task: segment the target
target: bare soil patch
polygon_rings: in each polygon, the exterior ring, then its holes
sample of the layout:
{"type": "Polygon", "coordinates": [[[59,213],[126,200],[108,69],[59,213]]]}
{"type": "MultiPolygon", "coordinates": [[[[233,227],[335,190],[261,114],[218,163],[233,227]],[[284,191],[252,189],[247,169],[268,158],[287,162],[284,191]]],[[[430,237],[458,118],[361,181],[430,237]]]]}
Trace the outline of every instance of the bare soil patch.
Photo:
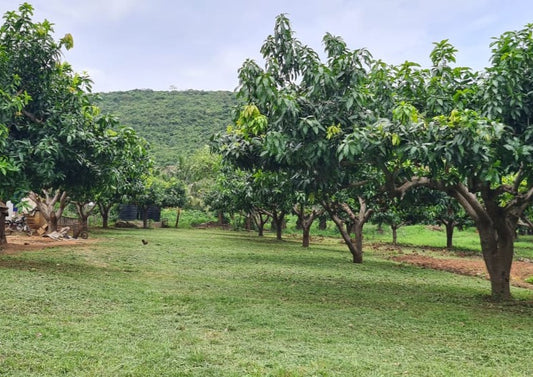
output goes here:
{"type": "Polygon", "coordinates": [[[30,236],[23,234],[18,234],[14,233],[14,234],[6,236],[8,243],[0,247],[0,253],[9,254],[13,254],[26,251],[40,250],[46,248],[76,245],[85,245],[95,241],[88,239],[75,239],[71,238],[69,239],[65,238],[60,240],[55,240],[51,238],[36,235],[30,236]]]}
{"type": "MultiPolygon", "coordinates": [[[[440,258],[424,255],[414,254],[399,255],[391,257],[395,261],[407,263],[419,266],[425,268],[447,271],[463,275],[476,276],[488,279],[488,273],[481,258],[466,257],[448,258],[440,258]]],[[[522,261],[514,261],[511,272],[511,284],[514,286],[533,289],[533,285],[524,280],[533,276],[533,263],[522,261]]]]}

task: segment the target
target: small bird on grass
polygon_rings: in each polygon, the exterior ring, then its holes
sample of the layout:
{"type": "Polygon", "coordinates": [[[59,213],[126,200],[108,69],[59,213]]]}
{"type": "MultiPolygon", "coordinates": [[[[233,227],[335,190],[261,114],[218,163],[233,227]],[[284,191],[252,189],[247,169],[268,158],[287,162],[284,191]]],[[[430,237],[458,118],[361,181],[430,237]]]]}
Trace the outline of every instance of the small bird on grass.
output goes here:
{"type": "Polygon", "coordinates": [[[149,242],[143,239],[142,240],[143,245],[149,244],[147,243],[149,242]]]}

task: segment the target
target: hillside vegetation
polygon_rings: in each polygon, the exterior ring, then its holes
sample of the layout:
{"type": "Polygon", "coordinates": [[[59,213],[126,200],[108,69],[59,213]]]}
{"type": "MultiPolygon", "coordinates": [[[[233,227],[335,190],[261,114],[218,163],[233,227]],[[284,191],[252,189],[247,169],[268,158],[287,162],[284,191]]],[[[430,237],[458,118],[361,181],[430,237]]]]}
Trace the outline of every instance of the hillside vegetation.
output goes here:
{"type": "Polygon", "coordinates": [[[121,92],[100,93],[101,99],[100,106],[103,112],[112,114],[120,118],[120,123],[133,128],[150,143],[151,149],[157,165],[163,166],[174,165],[180,155],[187,156],[207,143],[210,136],[215,133],[226,129],[231,120],[231,110],[236,105],[235,93],[227,91],[167,91],[134,90],[121,92]]]}

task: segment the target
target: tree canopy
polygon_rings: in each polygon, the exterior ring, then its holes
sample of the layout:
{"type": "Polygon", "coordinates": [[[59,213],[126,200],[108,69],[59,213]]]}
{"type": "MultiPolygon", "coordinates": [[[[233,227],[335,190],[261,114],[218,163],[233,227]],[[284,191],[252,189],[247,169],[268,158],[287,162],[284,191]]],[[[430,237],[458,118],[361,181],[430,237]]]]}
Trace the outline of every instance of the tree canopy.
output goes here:
{"type": "MultiPolygon", "coordinates": [[[[350,50],[341,38],[326,34],[323,40],[327,59],[323,64],[318,54],[295,38],[287,17],[281,14],[276,20],[273,34],[267,37],[261,49],[265,63],[264,69],[252,60],[246,60],[239,72],[239,96],[246,103],[218,147],[225,160],[246,170],[285,170],[305,192],[327,198],[347,188],[360,190],[351,194],[363,198],[365,190],[376,190],[401,199],[409,189],[420,186],[443,192],[457,200],[478,227],[484,259],[491,278],[492,295],[496,298],[510,298],[509,277],[513,254],[514,231],[518,220],[533,200],[533,157],[531,116],[533,54],[532,25],[527,25],[523,30],[505,33],[492,44],[491,66],[484,72],[475,72],[465,67],[454,67],[456,49],[446,40],[436,43],[430,55],[432,65],[428,69],[410,61],[395,67],[374,59],[366,49],[350,50]]],[[[337,207],[346,209],[346,203],[338,203],[337,207]]]]}
{"type": "MultiPolygon", "coordinates": [[[[7,12],[4,17],[4,23],[0,28],[0,62],[2,69],[0,76],[1,111],[0,140],[0,170],[5,176],[0,183],[0,196],[9,198],[19,191],[33,192],[35,199],[43,189],[46,197],[56,197],[51,193],[59,191],[68,192],[80,199],[103,189],[108,185],[115,186],[127,178],[117,178],[118,172],[125,173],[124,169],[117,168],[119,159],[120,163],[148,167],[145,144],[132,129],[121,128],[115,120],[103,114],[95,104],[91,89],[91,80],[87,75],[75,73],[67,62],[62,61],[63,50],[73,48],[73,38],[69,33],[56,42],[53,36],[53,26],[49,21],[37,22],[32,21],[33,7],[25,2],[15,11],[7,12]]],[[[51,210],[52,216],[49,230],[53,232],[57,220],[51,210]]],[[[38,199],[37,205],[45,203],[38,199]]],[[[61,200],[62,206],[68,200],[61,200]]]]}

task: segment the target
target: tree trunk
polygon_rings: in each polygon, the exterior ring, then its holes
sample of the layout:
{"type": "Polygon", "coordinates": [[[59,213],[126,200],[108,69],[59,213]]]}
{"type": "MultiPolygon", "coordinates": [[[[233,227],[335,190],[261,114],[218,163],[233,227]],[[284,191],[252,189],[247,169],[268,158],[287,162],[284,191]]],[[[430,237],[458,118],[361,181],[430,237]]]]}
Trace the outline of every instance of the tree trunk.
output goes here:
{"type": "Polygon", "coordinates": [[[310,215],[306,218],[304,217],[301,222],[302,226],[302,247],[309,247],[310,243],[310,230],[316,216],[310,215]]]}
{"type": "Polygon", "coordinates": [[[258,230],[258,235],[259,237],[263,237],[264,235],[264,223],[260,222],[257,225],[258,228],[257,232],[258,230]]]}
{"type": "Polygon", "coordinates": [[[245,228],[247,231],[251,231],[252,229],[252,218],[251,214],[246,214],[245,227],[245,228]]]}
{"type": "Polygon", "coordinates": [[[7,240],[5,232],[5,219],[8,213],[8,209],[6,205],[1,201],[0,200],[0,248],[2,247],[1,246],[7,244],[7,240]]]}
{"type": "Polygon", "coordinates": [[[177,209],[176,216],[175,228],[177,229],[179,225],[179,223],[181,212],[181,208],[178,207],[177,209]]]}
{"type": "Polygon", "coordinates": [[[495,225],[491,224],[478,224],[477,227],[479,233],[482,252],[485,263],[491,282],[491,295],[496,300],[507,300],[511,298],[510,285],[510,275],[514,251],[513,237],[514,229],[504,224],[495,225]]]}
{"type": "Polygon", "coordinates": [[[365,222],[361,221],[355,223],[353,228],[354,230],[355,241],[355,245],[356,249],[361,251],[361,256],[363,253],[363,229],[365,222]]]}
{"type": "Polygon", "coordinates": [[[285,212],[283,211],[278,212],[276,210],[272,211],[272,216],[274,228],[276,229],[276,239],[278,240],[282,240],[282,233],[284,222],[285,216],[285,212]]]}
{"type": "Polygon", "coordinates": [[[102,220],[102,228],[104,229],[108,229],[109,225],[109,213],[108,211],[106,212],[101,212],[102,220]]]}
{"type": "Polygon", "coordinates": [[[319,219],[319,227],[318,225],[319,230],[326,230],[327,228],[327,218],[325,216],[321,216],[319,219]]]}
{"type": "Polygon", "coordinates": [[[113,204],[112,202],[107,203],[107,204],[102,202],[98,202],[99,210],[100,210],[100,214],[102,217],[102,226],[105,230],[106,229],[110,226],[108,226],[109,216],[109,212],[113,204]]]}
{"type": "Polygon", "coordinates": [[[341,235],[349,250],[352,255],[352,259],[353,263],[363,263],[362,241],[361,237],[358,238],[361,242],[354,243],[351,238],[349,233],[347,231],[343,220],[335,213],[328,210],[330,216],[336,225],[341,235]]]}
{"type": "Polygon", "coordinates": [[[298,218],[298,222],[302,231],[302,247],[309,247],[310,243],[310,229],[315,219],[320,216],[324,213],[324,209],[317,209],[316,207],[310,212],[306,214],[304,204],[300,203],[298,206],[298,204],[294,205],[293,210],[298,218]]]}
{"type": "Polygon", "coordinates": [[[269,221],[270,216],[266,215],[266,217],[261,211],[257,211],[252,217],[256,226],[257,226],[258,236],[263,238],[264,234],[264,228],[265,224],[269,221]]]}
{"type": "Polygon", "coordinates": [[[353,263],[362,263],[363,259],[363,228],[366,223],[372,214],[373,210],[367,208],[365,199],[361,197],[358,197],[359,205],[359,210],[357,214],[353,212],[349,205],[346,203],[330,203],[324,202],[323,205],[330,215],[330,216],[335,223],[348,247],[353,256],[353,263]],[[354,243],[350,238],[350,232],[345,229],[344,222],[336,213],[340,210],[344,211],[349,217],[352,225],[348,228],[353,230],[356,238],[354,243]]]}
{"type": "Polygon", "coordinates": [[[301,230],[302,228],[302,222],[300,217],[298,217],[296,222],[295,229],[297,230],[301,230]]]}
{"type": "Polygon", "coordinates": [[[392,232],[392,239],[393,245],[397,246],[397,234],[398,226],[394,224],[392,224],[390,225],[392,232]]]}
{"type": "Polygon", "coordinates": [[[340,232],[343,239],[349,250],[352,255],[352,259],[353,263],[362,263],[363,261],[362,240],[362,236],[357,238],[362,241],[354,243],[351,238],[349,232],[347,232],[346,227],[344,222],[337,213],[338,209],[338,204],[334,203],[329,203],[325,201],[322,204],[325,209],[328,213],[340,232]]]}
{"type": "Polygon", "coordinates": [[[94,210],[95,206],[90,206],[89,203],[79,202],[75,202],[75,204],[78,216],[78,229],[73,234],[74,238],[78,238],[78,237],[82,231],[86,231],[88,228],[88,219],[94,210]]]}
{"type": "Polygon", "coordinates": [[[148,229],[148,207],[147,205],[143,205],[142,208],[142,215],[143,227],[144,229],[148,229]]]}
{"type": "Polygon", "coordinates": [[[483,199],[483,204],[477,199],[475,195],[469,192],[466,186],[458,184],[451,193],[459,202],[471,217],[475,220],[480,239],[482,254],[491,281],[491,295],[493,299],[498,301],[511,299],[510,284],[510,275],[514,251],[514,235],[517,222],[520,216],[529,204],[529,200],[515,201],[513,205],[508,203],[505,207],[500,207],[500,199],[496,192],[488,185],[481,190],[481,195],[483,199]]]}
{"type": "Polygon", "coordinates": [[[68,203],[69,199],[66,195],[65,191],[56,190],[55,194],[51,198],[49,190],[43,188],[44,198],[32,191],[29,193],[29,197],[35,204],[47,222],[48,227],[46,232],[50,233],[58,230],[58,222],[62,215],[62,214],[68,203]],[[56,203],[60,206],[56,209],[55,207],[56,203]]]}
{"type": "Polygon", "coordinates": [[[58,230],[58,228],[59,218],[57,217],[55,212],[51,212],[48,217],[47,223],[48,227],[47,229],[48,233],[54,232],[58,230]]]}
{"type": "Polygon", "coordinates": [[[302,229],[302,247],[306,247],[305,248],[309,247],[310,243],[310,224],[307,226],[303,226],[302,229]]]}
{"type": "Polygon", "coordinates": [[[280,224],[276,223],[276,239],[278,240],[282,240],[283,226],[283,221],[282,219],[280,224]]]}
{"type": "Polygon", "coordinates": [[[448,249],[452,249],[453,247],[453,234],[455,226],[455,222],[452,220],[447,220],[442,222],[444,223],[446,230],[446,248],[448,249]]]}

